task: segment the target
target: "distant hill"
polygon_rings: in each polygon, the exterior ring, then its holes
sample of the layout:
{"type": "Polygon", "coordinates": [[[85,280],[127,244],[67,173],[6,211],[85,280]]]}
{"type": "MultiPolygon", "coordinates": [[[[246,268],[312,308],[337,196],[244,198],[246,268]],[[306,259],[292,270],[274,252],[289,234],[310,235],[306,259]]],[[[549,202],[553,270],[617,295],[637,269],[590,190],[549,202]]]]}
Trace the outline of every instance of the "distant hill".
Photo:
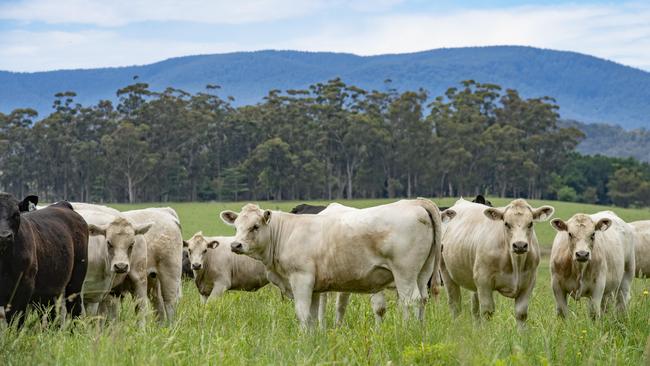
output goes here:
{"type": "Polygon", "coordinates": [[[633,157],[641,161],[650,162],[650,131],[643,129],[626,130],[618,126],[603,124],[586,124],[575,121],[562,121],[561,125],[575,127],[579,129],[584,133],[586,137],[579,145],[576,149],[581,153],[591,155],[600,154],[615,157],[633,157]]]}
{"type": "Polygon", "coordinates": [[[278,51],[262,51],[181,57],[143,66],[29,73],[0,72],[0,111],[6,112],[18,107],[34,107],[42,113],[49,113],[54,93],[62,91],[76,91],[79,97],[77,101],[87,105],[102,99],[115,99],[115,90],[133,82],[133,76],[138,75],[140,81],[149,83],[155,91],[170,86],[193,92],[201,90],[209,83],[221,84],[223,96],[234,96],[238,105],[257,103],[271,89],[303,88],[311,84],[339,76],[347,83],[367,88],[384,89],[384,79],[391,79],[394,87],[403,90],[423,87],[434,95],[441,95],[448,87],[458,85],[459,81],[467,79],[500,84],[505,87],[518,89],[525,97],[554,96],[560,105],[563,118],[591,122],[615,123],[627,128],[650,127],[650,73],[594,57],[576,53],[515,46],[496,46],[434,50],[415,53],[363,57],[350,54],[316,52],[278,51]]]}

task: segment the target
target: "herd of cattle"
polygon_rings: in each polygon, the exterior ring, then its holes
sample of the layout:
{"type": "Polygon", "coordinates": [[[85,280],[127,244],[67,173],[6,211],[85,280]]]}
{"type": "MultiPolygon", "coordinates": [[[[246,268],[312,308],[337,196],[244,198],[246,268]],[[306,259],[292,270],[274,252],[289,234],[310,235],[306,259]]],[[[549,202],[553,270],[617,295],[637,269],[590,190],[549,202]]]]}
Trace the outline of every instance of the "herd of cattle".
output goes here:
{"type": "MultiPolygon", "coordinates": [[[[289,213],[266,210],[249,203],[238,212],[223,211],[220,218],[237,230],[234,236],[206,236],[200,231],[184,242],[178,215],[172,208],[151,208],[123,212],[101,205],[61,202],[41,208],[35,195],[19,201],[9,194],[0,193],[0,323],[23,322],[28,307],[39,306],[64,316],[114,316],[122,295],[131,294],[141,315],[151,306],[160,321],[172,321],[181,292],[181,278],[184,273],[193,278],[203,302],[214,299],[229,290],[254,291],[270,283],[278,287],[284,296],[293,299],[298,320],[303,327],[313,326],[317,319],[323,327],[328,292],[337,292],[336,324],[343,320],[350,293],[369,293],[376,320],[380,323],[386,310],[384,290],[395,288],[406,318],[412,312],[421,320],[430,293],[437,295],[439,286],[444,283],[452,313],[459,314],[462,288],[472,291],[472,311],[474,315],[488,317],[494,312],[493,292],[515,300],[515,317],[520,325],[525,322],[540,260],[540,250],[533,224],[551,219],[555,208],[548,206],[533,208],[524,200],[517,198],[504,207],[495,208],[481,196],[470,202],[461,198],[451,207],[439,208],[429,199],[404,200],[361,210],[336,203],[325,206],[299,205],[289,213]]],[[[633,278],[650,272],[650,221],[627,223],[609,210],[590,215],[576,214],[567,221],[555,217],[550,224],[557,231],[549,260],[558,316],[567,316],[567,294],[575,298],[588,297],[591,316],[595,318],[614,300],[619,311],[625,311],[630,298],[630,286],[633,278]]]]}

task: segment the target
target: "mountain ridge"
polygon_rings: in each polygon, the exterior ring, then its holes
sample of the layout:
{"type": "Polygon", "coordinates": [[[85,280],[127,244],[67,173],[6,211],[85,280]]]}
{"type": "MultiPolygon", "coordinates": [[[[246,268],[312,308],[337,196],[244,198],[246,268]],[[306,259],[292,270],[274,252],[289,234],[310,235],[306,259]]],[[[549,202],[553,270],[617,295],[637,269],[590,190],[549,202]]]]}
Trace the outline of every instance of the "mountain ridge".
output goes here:
{"type": "Polygon", "coordinates": [[[236,105],[253,104],[259,102],[272,89],[298,89],[339,76],[347,83],[370,89],[385,89],[384,80],[392,79],[391,87],[401,90],[427,89],[432,97],[443,94],[448,87],[456,87],[461,80],[472,79],[485,83],[496,83],[505,88],[517,89],[525,97],[552,96],[558,101],[562,118],[591,123],[617,124],[627,129],[650,127],[650,73],[633,67],[587,55],[569,51],[560,51],[521,46],[484,46],[480,47],[446,48],[402,54],[363,56],[347,53],[280,50],[264,50],[176,57],[144,65],[19,73],[0,70],[0,111],[5,113],[15,108],[30,107],[37,109],[41,116],[50,112],[53,96],[56,92],[72,90],[78,94],[77,101],[85,105],[93,104],[102,99],[116,100],[115,90],[133,82],[133,76],[138,75],[140,81],[149,83],[153,90],[162,90],[168,86],[193,92],[202,91],[206,84],[222,85],[222,96],[234,96],[236,105]]]}

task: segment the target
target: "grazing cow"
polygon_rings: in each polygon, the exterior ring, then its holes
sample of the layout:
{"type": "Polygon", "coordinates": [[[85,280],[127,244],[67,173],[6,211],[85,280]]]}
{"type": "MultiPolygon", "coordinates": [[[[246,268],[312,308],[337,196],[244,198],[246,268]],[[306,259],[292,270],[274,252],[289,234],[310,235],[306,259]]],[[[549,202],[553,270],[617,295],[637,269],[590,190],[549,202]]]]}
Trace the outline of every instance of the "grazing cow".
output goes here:
{"type": "Polygon", "coordinates": [[[76,210],[88,223],[90,236],[88,246],[88,269],[83,286],[83,299],[87,315],[96,316],[99,303],[109,294],[112,288],[121,284],[126,278],[133,283],[133,295],[143,307],[147,305],[146,243],[142,237],[154,223],[148,223],[136,225],[120,214],[110,214],[105,211],[92,209],[87,204],[84,209],[76,210]]]}
{"type": "Polygon", "coordinates": [[[650,220],[646,220],[644,221],[638,221],[630,223],[634,228],[636,234],[635,247],[635,272],[637,278],[646,278],[650,277],[650,220]]]}
{"type": "Polygon", "coordinates": [[[547,220],[555,211],[551,206],[544,206],[534,209],[523,199],[514,200],[508,206],[501,208],[488,208],[484,205],[466,201],[461,198],[452,207],[457,216],[445,226],[443,237],[443,246],[441,270],[451,309],[454,315],[459,314],[461,302],[460,288],[462,287],[474,292],[472,302],[472,309],[475,316],[481,315],[489,317],[494,311],[493,291],[497,291],[504,296],[515,299],[515,313],[518,324],[523,325],[527,317],[528,303],[535,283],[536,273],[540,258],[538,242],[533,227],[533,223],[547,220]]]}
{"type": "Polygon", "coordinates": [[[166,320],[170,322],[174,320],[176,306],[181,295],[182,257],[183,242],[180,223],[177,213],[171,208],[150,208],[138,210],[126,211],[121,213],[137,226],[150,222],[155,223],[144,235],[147,247],[147,268],[149,297],[160,320],[166,320]]]}
{"type": "Polygon", "coordinates": [[[611,211],[603,211],[592,215],[576,214],[566,222],[560,219],[555,219],[550,223],[557,232],[551,252],[550,265],[552,277],[552,285],[558,316],[565,318],[568,312],[567,293],[576,299],[588,297],[591,318],[598,318],[607,305],[609,295],[616,296],[617,307],[624,313],[630,296],[630,286],[635,274],[635,238],[634,227],[626,223],[611,211]]]}
{"type": "Polygon", "coordinates": [[[188,252],[195,279],[195,283],[204,303],[216,299],[228,290],[256,291],[268,283],[265,266],[259,261],[246,256],[234,254],[230,246],[234,238],[221,236],[209,237],[203,236],[202,232],[197,232],[189,240],[182,242],[188,252]]]}
{"type": "Polygon", "coordinates": [[[278,211],[263,210],[253,204],[245,205],[239,214],[232,211],[222,211],[221,220],[236,227],[236,236],[230,247],[235,253],[247,255],[264,263],[268,272],[269,280],[280,287],[284,292],[293,296],[297,315],[302,327],[312,325],[319,308],[319,293],[328,291],[374,293],[380,291],[394,281],[400,301],[404,306],[406,316],[408,307],[417,304],[418,309],[417,316],[422,320],[425,300],[429,297],[426,285],[439,258],[441,222],[440,213],[434,203],[427,199],[401,201],[381,206],[326,215],[295,215],[278,211]]]}
{"type": "Polygon", "coordinates": [[[21,212],[20,208],[29,210],[29,205],[35,202],[29,197],[21,203],[8,193],[0,193],[0,321],[11,321],[17,317],[19,326],[24,320],[23,314],[30,303],[44,306],[55,305],[58,298],[65,297],[63,312],[75,317],[83,312],[81,295],[82,285],[87,269],[88,226],[81,216],[77,214],[67,202],[61,202],[34,212],[21,212]]]}

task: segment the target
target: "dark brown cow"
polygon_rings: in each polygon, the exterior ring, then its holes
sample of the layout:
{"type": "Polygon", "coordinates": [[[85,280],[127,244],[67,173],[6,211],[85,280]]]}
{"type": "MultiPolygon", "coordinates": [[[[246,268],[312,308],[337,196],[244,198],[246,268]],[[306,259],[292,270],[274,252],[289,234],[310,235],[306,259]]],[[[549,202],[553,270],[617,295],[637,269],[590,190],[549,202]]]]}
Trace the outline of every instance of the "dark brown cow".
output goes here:
{"type": "Polygon", "coordinates": [[[289,213],[296,214],[317,214],[324,210],[327,206],[323,206],[304,204],[300,204],[292,209],[289,213]]]}
{"type": "MultiPolygon", "coordinates": [[[[74,211],[69,203],[61,202],[33,212],[23,212],[19,208],[26,208],[35,198],[29,197],[21,203],[10,194],[0,193],[0,322],[11,321],[24,312],[29,304],[49,306],[54,304],[61,295],[65,296],[66,312],[76,317],[82,313],[82,302],[80,294],[87,268],[88,227],[83,218],[74,211]]],[[[21,315],[18,319],[19,325],[25,320],[21,315]]]]}

